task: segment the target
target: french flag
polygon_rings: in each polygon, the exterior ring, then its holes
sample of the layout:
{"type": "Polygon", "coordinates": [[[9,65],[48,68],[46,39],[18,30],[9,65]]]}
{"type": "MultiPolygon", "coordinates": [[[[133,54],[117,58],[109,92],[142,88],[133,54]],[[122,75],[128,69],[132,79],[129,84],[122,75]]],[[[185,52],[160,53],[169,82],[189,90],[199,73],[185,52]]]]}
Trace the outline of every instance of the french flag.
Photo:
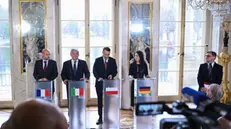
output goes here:
{"type": "Polygon", "coordinates": [[[46,97],[50,96],[50,92],[49,89],[37,89],[36,92],[37,97],[46,97]]]}
{"type": "Polygon", "coordinates": [[[118,88],[115,88],[110,87],[106,88],[106,94],[109,95],[114,95],[118,94],[118,88]]]}

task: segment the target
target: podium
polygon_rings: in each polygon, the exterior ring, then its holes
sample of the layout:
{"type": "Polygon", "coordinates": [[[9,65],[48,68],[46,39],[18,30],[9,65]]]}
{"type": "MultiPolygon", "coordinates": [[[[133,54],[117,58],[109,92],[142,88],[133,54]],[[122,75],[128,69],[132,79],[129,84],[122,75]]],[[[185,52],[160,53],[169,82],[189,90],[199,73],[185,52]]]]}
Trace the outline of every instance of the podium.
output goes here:
{"type": "Polygon", "coordinates": [[[86,82],[84,81],[68,81],[69,105],[69,114],[70,118],[69,129],[86,129],[85,116],[86,118],[86,82]]]}
{"type": "Polygon", "coordinates": [[[157,96],[158,90],[157,92],[157,87],[154,86],[155,82],[154,84],[155,79],[151,79],[151,78],[149,79],[134,79],[134,86],[136,89],[136,103],[144,102],[148,102],[157,101],[157,96]]]}
{"type": "Polygon", "coordinates": [[[120,80],[103,80],[103,84],[104,102],[104,110],[103,127],[104,129],[108,129],[112,128],[115,129],[119,129],[120,127],[120,80]]]}
{"type": "Polygon", "coordinates": [[[35,84],[35,91],[34,95],[35,93],[35,98],[43,99],[48,101],[51,102],[52,102],[53,98],[53,87],[52,89],[53,85],[53,81],[36,81],[35,84]]]}
{"type": "MultiPolygon", "coordinates": [[[[147,79],[134,79],[134,85],[136,89],[136,103],[149,102],[157,101],[157,95],[158,93],[157,86],[154,86],[155,82],[155,79],[149,78],[147,79]]],[[[152,129],[154,128],[153,121],[153,120],[152,116],[137,116],[135,121],[136,127],[137,129],[141,128],[152,129]]]]}

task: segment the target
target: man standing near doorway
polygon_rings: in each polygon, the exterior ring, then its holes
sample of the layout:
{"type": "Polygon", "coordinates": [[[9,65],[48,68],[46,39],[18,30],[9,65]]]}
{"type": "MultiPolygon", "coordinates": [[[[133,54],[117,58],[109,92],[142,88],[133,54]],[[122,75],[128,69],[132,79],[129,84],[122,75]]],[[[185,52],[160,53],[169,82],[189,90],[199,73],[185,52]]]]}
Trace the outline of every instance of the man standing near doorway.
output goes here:
{"type": "MultiPolygon", "coordinates": [[[[36,81],[51,81],[55,80],[58,75],[57,65],[56,61],[55,61],[51,59],[50,58],[50,53],[48,49],[43,49],[42,52],[42,59],[36,61],[35,63],[33,75],[36,81]]],[[[55,90],[54,85],[54,81],[53,83],[53,94],[55,90]]]]}
{"type": "Polygon", "coordinates": [[[102,110],[103,92],[103,79],[110,79],[108,80],[114,79],[114,78],[117,74],[117,66],[115,58],[109,57],[111,51],[109,47],[104,47],[103,50],[103,56],[96,59],[93,68],[93,72],[94,76],[96,79],[95,85],[97,94],[98,110],[99,119],[98,120],[96,124],[98,125],[103,123],[102,118],[102,110]]]}
{"type": "Polygon", "coordinates": [[[79,51],[76,49],[72,49],[70,52],[70,56],[73,58],[69,60],[64,62],[63,65],[62,71],[61,73],[61,77],[64,83],[65,85],[66,83],[67,99],[69,101],[68,83],[68,80],[78,81],[83,80],[89,80],[90,74],[88,67],[86,63],[86,61],[78,59],[79,55],[79,51]]]}
{"type": "Polygon", "coordinates": [[[206,63],[201,64],[199,68],[197,80],[198,80],[199,87],[199,91],[206,92],[207,88],[204,86],[209,85],[213,83],[218,84],[220,85],[222,81],[223,71],[223,67],[215,62],[216,57],[217,55],[216,53],[212,51],[208,51],[206,55],[206,63]]]}

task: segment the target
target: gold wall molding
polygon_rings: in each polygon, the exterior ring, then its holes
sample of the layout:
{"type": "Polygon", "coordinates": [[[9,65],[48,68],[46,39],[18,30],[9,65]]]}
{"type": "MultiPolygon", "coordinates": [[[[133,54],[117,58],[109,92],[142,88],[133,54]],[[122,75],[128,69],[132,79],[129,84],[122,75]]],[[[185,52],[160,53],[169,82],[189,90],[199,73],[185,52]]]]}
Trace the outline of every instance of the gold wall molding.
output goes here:
{"type": "MultiPolygon", "coordinates": [[[[153,34],[152,30],[153,12],[153,2],[133,2],[129,1],[128,4],[128,49],[127,47],[128,52],[127,54],[128,58],[130,61],[131,62],[134,60],[129,57],[133,56],[134,58],[134,53],[139,50],[143,52],[144,56],[145,59],[149,67],[149,70],[152,71],[152,50],[153,40],[152,38],[153,34]],[[141,8],[145,6],[145,7],[148,7],[144,9],[141,8]],[[134,32],[131,32],[131,29],[133,29],[134,32]],[[149,12],[147,12],[147,10],[149,7],[149,12]],[[144,24],[147,22],[149,22],[149,24],[144,24]],[[147,35],[145,35],[145,32],[147,32],[147,35]],[[146,27],[150,29],[148,29],[144,28],[146,27]],[[134,29],[138,29],[136,30],[134,30],[134,29]],[[146,15],[141,15],[144,14],[146,15]],[[147,16],[149,17],[144,17],[147,16]],[[139,31],[140,28],[140,33],[139,31]],[[146,58],[147,56],[147,60],[146,58]]],[[[128,68],[130,68],[130,62],[128,65],[128,68]]]]}
{"type": "Polygon", "coordinates": [[[46,0],[19,0],[19,10],[20,30],[20,58],[21,72],[22,74],[26,72],[26,67],[28,63],[33,63],[39,58],[39,54],[42,50],[42,49],[47,47],[47,19],[46,21],[47,15],[47,5],[46,0]]]}

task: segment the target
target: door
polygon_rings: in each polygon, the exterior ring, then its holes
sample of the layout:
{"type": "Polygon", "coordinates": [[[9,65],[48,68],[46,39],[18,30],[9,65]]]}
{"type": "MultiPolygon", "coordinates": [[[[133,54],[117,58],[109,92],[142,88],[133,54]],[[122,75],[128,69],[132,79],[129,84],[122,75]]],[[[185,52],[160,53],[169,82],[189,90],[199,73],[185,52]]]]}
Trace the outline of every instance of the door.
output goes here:
{"type": "MultiPolygon", "coordinates": [[[[97,97],[95,89],[95,79],[92,72],[93,70],[93,65],[96,58],[102,56],[103,47],[107,46],[111,48],[111,54],[112,58],[115,54],[114,47],[114,7],[115,5],[114,0],[60,0],[59,13],[60,41],[59,45],[60,53],[60,59],[61,57],[60,66],[60,70],[61,70],[63,62],[67,60],[71,59],[70,54],[70,49],[74,48],[79,50],[79,59],[85,60],[87,63],[91,74],[89,82],[87,84],[87,105],[96,105],[96,97],[97,97]]],[[[60,104],[63,106],[67,104],[66,88],[64,84],[60,84],[61,90],[60,94],[61,102],[60,104]]]]}

